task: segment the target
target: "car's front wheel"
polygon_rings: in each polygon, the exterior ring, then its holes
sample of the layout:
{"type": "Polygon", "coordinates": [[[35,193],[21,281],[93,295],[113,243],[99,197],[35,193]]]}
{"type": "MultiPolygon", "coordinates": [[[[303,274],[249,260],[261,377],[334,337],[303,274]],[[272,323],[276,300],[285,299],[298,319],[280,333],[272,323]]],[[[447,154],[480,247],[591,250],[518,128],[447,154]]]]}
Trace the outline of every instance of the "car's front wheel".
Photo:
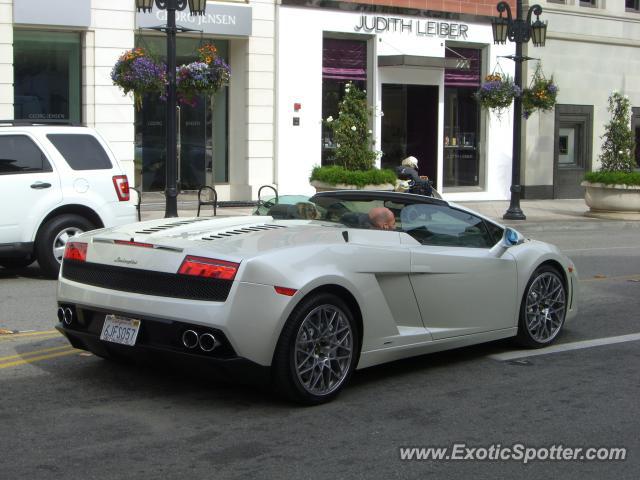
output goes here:
{"type": "Polygon", "coordinates": [[[44,275],[50,278],[56,278],[59,272],[65,248],[68,241],[74,236],[87,231],[94,229],[95,227],[92,223],[82,216],[71,214],[65,214],[53,218],[47,221],[41,228],[38,234],[35,247],[37,255],[37,259],[44,275]]]}
{"type": "Polygon", "coordinates": [[[521,306],[517,339],[522,344],[529,347],[537,348],[546,346],[553,342],[562,329],[566,314],[567,290],[563,279],[557,269],[550,266],[542,266],[534,272],[527,285],[521,306]]]}
{"type": "Polygon", "coordinates": [[[359,338],[352,312],[346,303],[336,295],[328,293],[319,293],[311,296],[304,300],[294,310],[284,327],[275,352],[273,366],[274,387],[282,394],[295,401],[310,405],[324,403],[334,398],[347,383],[355,367],[359,350],[359,338]]]}

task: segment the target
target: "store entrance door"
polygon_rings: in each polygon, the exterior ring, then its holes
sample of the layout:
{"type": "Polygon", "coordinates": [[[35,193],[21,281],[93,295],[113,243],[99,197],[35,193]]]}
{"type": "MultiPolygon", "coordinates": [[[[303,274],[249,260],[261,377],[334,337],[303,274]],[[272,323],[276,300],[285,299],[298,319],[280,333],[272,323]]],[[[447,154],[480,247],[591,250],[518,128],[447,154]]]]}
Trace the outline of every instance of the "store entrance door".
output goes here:
{"type": "Polygon", "coordinates": [[[382,110],[385,114],[382,118],[382,168],[393,168],[400,165],[401,161],[408,156],[415,156],[419,162],[419,174],[428,176],[435,184],[437,177],[437,162],[438,96],[438,86],[391,84],[382,84],[382,110]]]}

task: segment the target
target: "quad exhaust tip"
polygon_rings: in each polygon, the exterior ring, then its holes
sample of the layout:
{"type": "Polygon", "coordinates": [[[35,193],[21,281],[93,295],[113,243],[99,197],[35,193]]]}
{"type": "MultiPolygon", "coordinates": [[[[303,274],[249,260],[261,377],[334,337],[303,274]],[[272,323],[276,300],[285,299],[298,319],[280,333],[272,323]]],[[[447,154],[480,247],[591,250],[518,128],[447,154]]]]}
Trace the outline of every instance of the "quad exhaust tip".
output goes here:
{"type": "Polygon", "coordinates": [[[57,311],[57,317],[60,322],[65,324],[66,326],[70,326],[73,322],[74,316],[73,311],[70,307],[62,308],[64,307],[59,307],[57,311]]]}
{"type": "Polygon", "coordinates": [[[207,353],[212,351],[220,345],[220,343],[213,334],[209,333],[198,334],[195,330],[185,330],[182,335],[182,344],[188,349],[192,350],[199,346],[202,351],[207,353]]]}
{"type": "Polygon", "coordinates": [[[182,335],[182,342],[185,347],[189,349],[192,349],[198,346],[199,340],[198,333],[193,330],[186,330],[182,335]]]}
{"type": "Polygon", "coordinates": [[[205,333],[199,336],[199,344],[201,349],[205,352],[210,352],[214,350],[219,344],[216,338],[210,333],[205,333]]]}

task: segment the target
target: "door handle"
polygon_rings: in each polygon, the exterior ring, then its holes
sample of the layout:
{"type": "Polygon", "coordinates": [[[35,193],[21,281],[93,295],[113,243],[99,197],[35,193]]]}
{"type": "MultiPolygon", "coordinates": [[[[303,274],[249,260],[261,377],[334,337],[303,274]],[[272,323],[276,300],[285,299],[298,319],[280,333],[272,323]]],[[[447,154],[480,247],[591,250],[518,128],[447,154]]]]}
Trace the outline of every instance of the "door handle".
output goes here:
{"type": "Polygon", "coordinates": [[[31,183],[31,188],[36,189],[43,189],[50,188],[52,184],[48,183],[39,181],[32,184],[31,183]]]}

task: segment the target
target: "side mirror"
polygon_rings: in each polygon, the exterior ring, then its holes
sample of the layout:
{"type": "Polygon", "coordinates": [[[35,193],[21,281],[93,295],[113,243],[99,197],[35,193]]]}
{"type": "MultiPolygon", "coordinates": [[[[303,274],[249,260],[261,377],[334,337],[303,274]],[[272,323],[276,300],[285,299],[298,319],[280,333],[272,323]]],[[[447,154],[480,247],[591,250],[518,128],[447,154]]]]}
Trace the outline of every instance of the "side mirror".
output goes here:
{"type": "Polygon", "coordinates": [[[502,239],[502,243],[505,248],[507,248],[518,245],[522,244],[524,241],[524,237],[517,231],[511,228],[506,228],[502,239]]]}

